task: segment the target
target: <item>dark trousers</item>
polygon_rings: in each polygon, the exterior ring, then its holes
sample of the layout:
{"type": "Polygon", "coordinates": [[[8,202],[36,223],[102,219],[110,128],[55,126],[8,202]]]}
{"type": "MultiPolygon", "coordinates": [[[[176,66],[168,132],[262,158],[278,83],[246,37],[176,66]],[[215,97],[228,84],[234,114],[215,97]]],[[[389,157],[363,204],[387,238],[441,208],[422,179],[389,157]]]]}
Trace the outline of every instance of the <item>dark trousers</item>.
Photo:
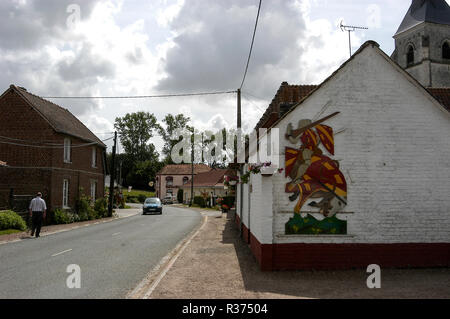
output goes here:
{"type": "Polygon", "coordinates": [[[36,237],[38,237],[40,233],[41,228],[43,219],[43,212],[32,212],[32,233],[35,233],[36,237]]]}

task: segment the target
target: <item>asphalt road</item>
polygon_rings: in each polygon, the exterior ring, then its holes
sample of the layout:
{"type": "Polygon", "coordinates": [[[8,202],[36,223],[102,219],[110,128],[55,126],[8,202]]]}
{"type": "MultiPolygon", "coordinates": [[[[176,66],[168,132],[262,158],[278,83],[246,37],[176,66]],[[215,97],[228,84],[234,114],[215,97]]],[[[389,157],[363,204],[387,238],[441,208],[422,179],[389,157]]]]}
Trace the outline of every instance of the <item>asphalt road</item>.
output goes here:
{"type": "Polygon", "coordinates": [[[201,222],[201,216],[198,212],[186,209],[164,206],[162,215],[137,215],[113,221],[38,238],[25,239],[21,241],[0,245],[0,298],[124,298],[128,292],[136,287],[139,283],[158,263],[167,254],[201,222]],[[68,288],[66,282],[71,273],[66,272],[68,266],[74,264],[80,266],[81,288],[68,288]]]}

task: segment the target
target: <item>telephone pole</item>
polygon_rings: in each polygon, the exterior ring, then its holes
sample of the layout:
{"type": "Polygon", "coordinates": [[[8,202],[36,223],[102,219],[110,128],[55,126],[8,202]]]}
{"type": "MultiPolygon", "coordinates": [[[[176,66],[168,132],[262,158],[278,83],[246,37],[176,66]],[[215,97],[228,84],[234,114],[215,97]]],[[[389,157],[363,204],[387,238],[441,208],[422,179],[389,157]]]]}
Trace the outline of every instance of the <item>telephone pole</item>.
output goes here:
{"type": "Polygon", "coordinates": [[[112,156],[110,172],[110,180],[109,193],[109,197],[108,216],[111,217],[112,216],[113,206],[114,188],[115,172],[115,160],[117,140],[117,131],[115,131],[114,134],[114,144],[112,150],[112,156]]]}
{"type": "Polygon", "coordinates": [[[194,174],[194,146],[195,138],[194,134],[195,130],[196,129],[192,128],[191,147],[191,193],[189,207],[191,207],[193,203],[194,197],[194,180],[193,182],[194,174]]]}
{"type": "MultiPolygon", "coordinates": [[[[242,238],[243,234],[243,211],[242,213],[243,207],[243,186],[242,182],[240,183],[239,184],[239,194],[240,200],[239,205],[240,227],[240,235],[242,238]]],[[[241,118],[241,89],[237,89],[237,126],[238,134],[241,129],[242,129],[241,118]]],[[[239,171],[241,177],[243,174],[243,164],[238,162],[239,166],[239,171]]],[[[240,132],[240,137],[242,138],[243,136],[242,132],[240,132]]],[[[238,160],[238,156],[236,154],[235,158],[238,160]]],[[[245,151],[245,145],[244,147],[244,153],[245,151]]],[[[237,142],[240,143],[240,141],[237,142]]]]}

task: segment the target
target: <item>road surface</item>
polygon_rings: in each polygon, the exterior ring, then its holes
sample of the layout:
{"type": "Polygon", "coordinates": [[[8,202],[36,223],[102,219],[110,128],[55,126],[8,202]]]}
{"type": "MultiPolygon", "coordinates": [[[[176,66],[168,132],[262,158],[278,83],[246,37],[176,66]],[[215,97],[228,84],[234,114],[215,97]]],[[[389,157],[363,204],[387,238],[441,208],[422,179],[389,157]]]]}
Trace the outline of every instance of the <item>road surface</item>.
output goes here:
{"type": "Polygon", "coordinates": [[[138,215],[38,238],[32,238],[0,245],[0,298],[124,298],[128,292],[135,288],[139,283],[160,261],[166,255],[201,222],[201,215],[196,211],[168,206],[164,206],[162,215],[138,215]],[[81,288],[68,289],[66,281],[71,274],[66,271],[69,265],[79,265],[81,288]]]}

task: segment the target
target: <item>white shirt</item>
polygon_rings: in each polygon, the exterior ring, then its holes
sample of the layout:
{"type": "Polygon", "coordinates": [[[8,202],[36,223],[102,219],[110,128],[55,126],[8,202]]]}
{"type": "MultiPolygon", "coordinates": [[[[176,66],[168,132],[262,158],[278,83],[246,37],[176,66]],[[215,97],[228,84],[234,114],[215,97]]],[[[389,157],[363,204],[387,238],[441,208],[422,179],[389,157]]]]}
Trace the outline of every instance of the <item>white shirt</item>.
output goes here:
{"type": "Polygon", "coordinates": [[[47,209],[45,201],[41,198],[39,197],[35,197],[31,202],[29,208],[33,212],[42,212],[47,209]]]}

